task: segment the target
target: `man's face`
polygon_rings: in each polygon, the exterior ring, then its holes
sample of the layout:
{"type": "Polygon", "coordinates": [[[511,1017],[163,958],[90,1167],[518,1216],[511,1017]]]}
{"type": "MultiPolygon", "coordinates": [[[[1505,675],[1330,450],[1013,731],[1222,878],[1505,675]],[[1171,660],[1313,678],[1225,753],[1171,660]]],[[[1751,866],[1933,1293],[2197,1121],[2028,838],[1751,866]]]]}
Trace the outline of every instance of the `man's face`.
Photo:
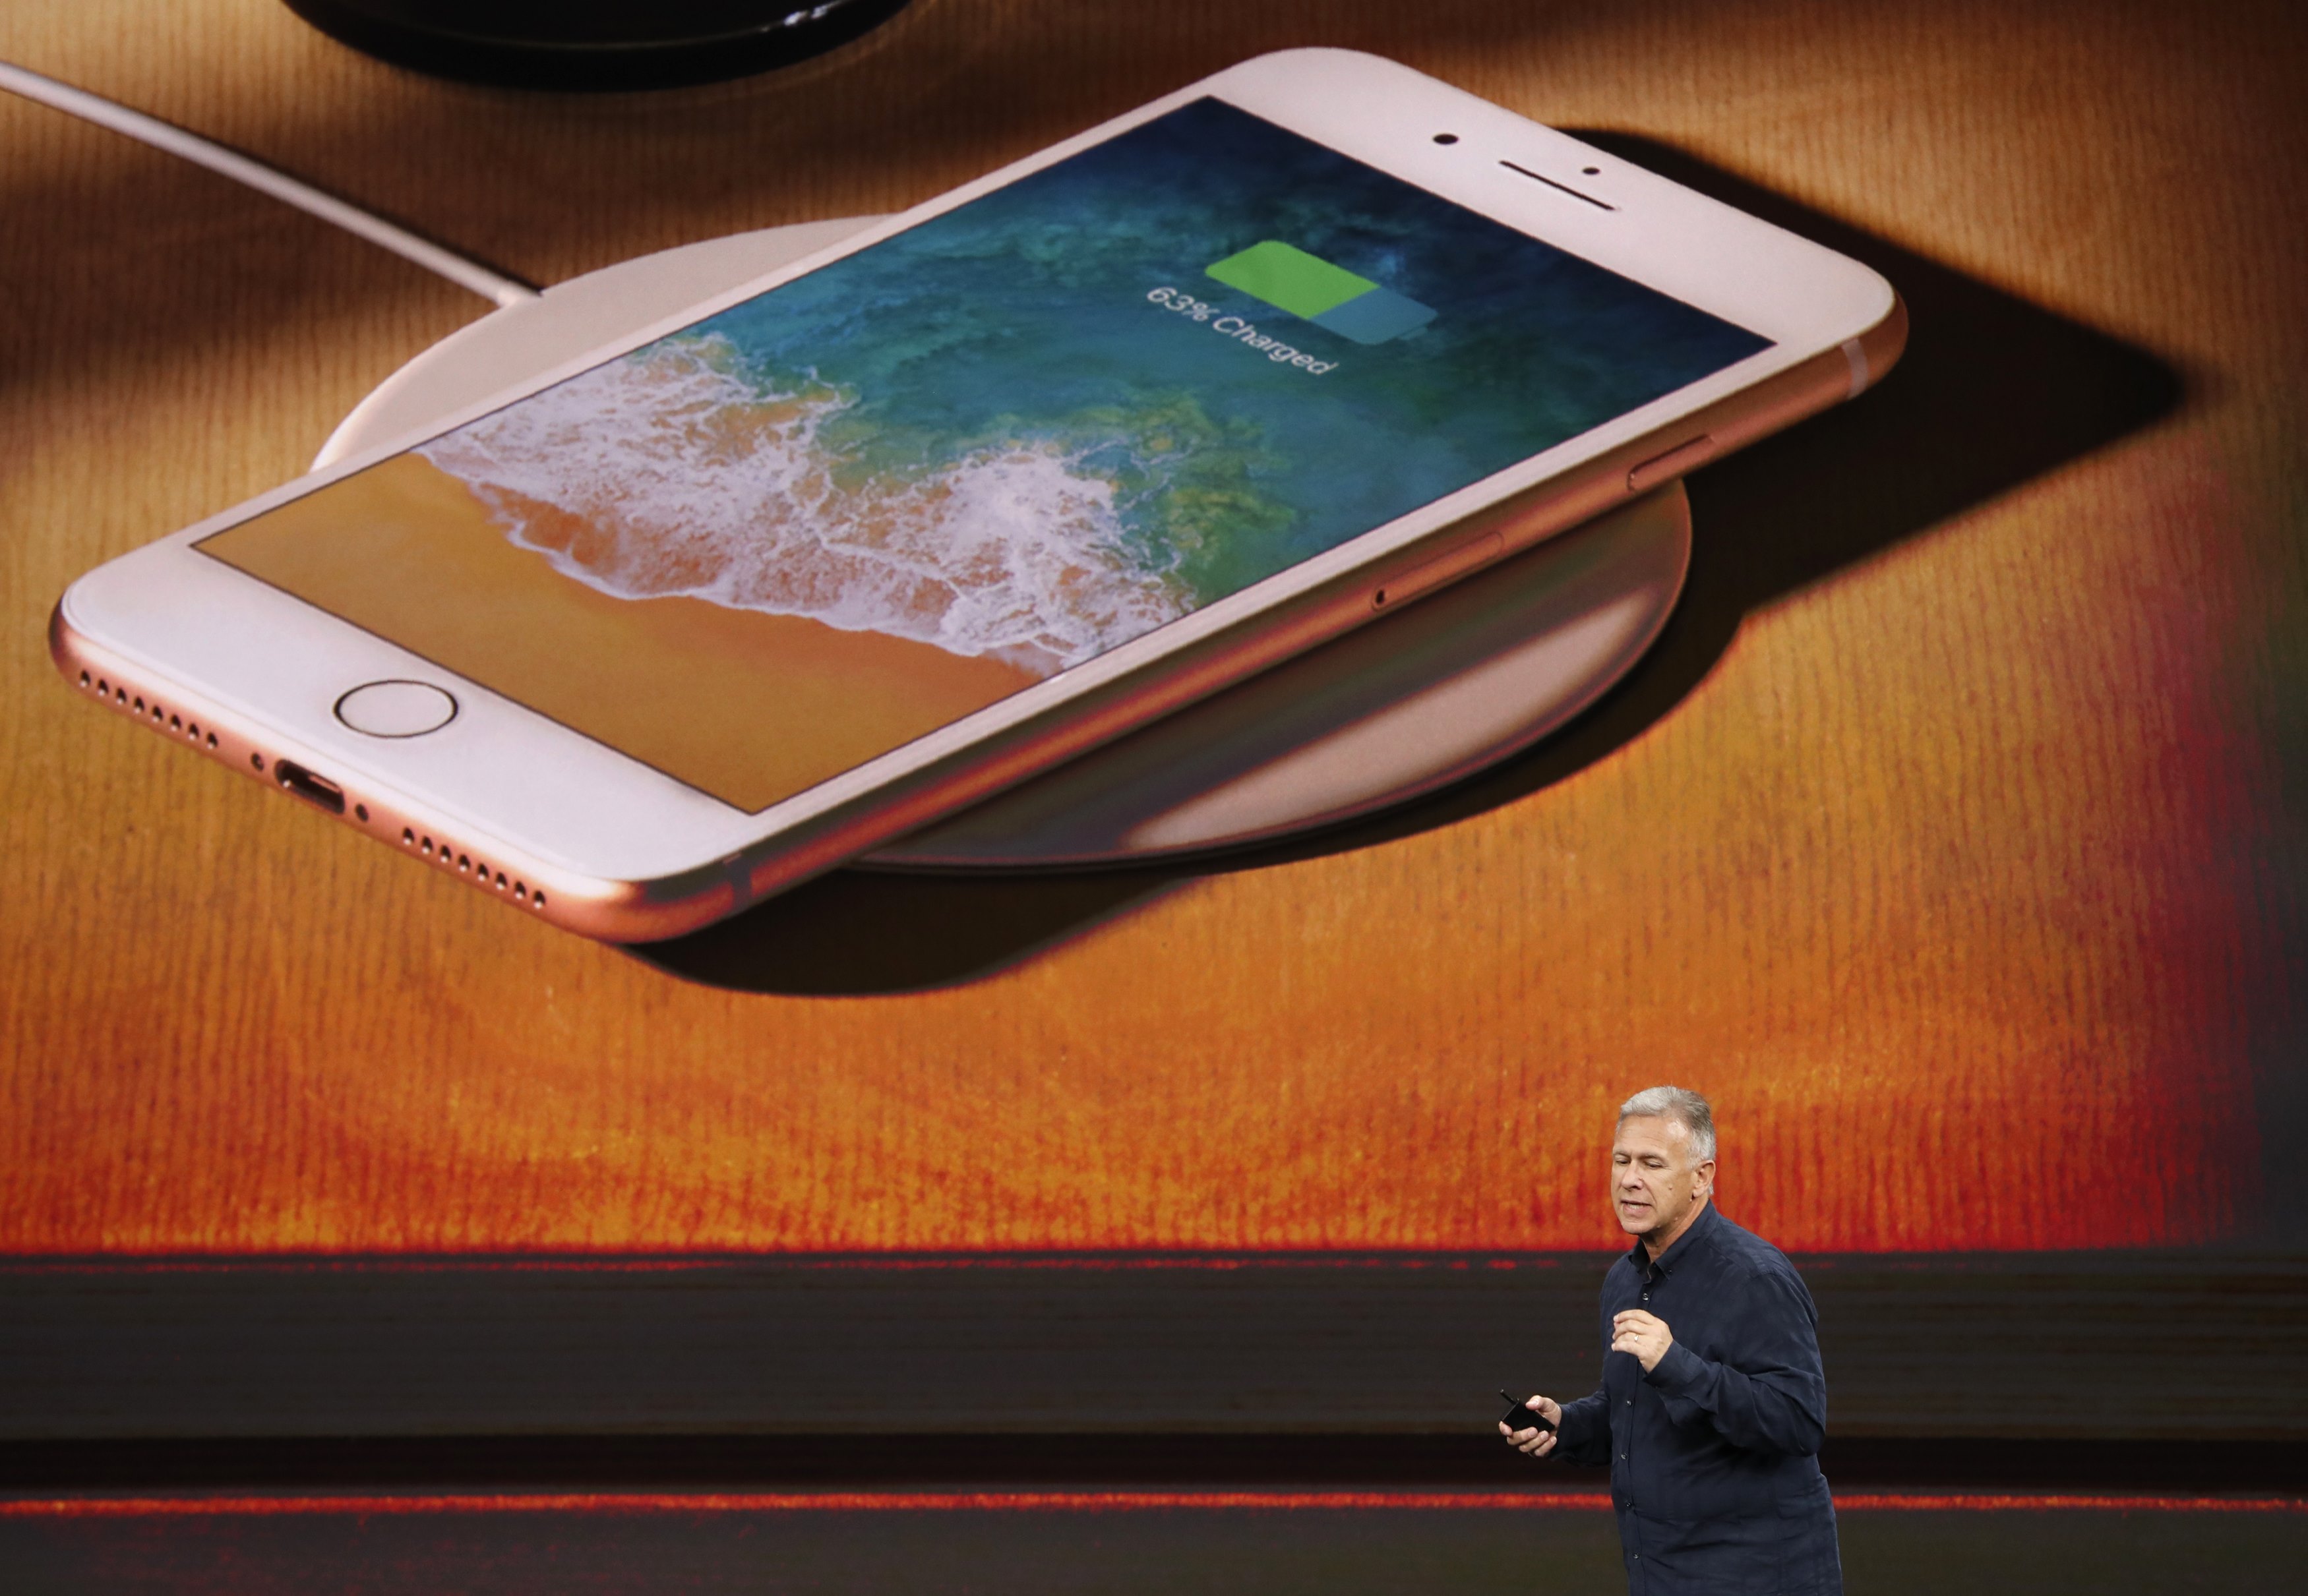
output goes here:
{"type": "Polygon", "coordinates": [[[1689,1128],[1679,1120],[1662,1116],[1632,1116],[1619,1121],[1612,1153],[1612,1195],[1615,1215],[1623,1231],[1631,1235],[1672,1234],[1711,1188],[1713,1161],[1695,1165],[1690,1162],[1689,1128]]]}

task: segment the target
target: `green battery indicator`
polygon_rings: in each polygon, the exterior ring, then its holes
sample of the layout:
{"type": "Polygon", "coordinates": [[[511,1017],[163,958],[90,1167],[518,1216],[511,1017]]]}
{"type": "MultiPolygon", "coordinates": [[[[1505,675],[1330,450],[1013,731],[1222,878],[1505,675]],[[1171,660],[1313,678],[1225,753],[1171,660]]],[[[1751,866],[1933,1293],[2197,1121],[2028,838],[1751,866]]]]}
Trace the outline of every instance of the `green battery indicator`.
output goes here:
{"type": "Polygon", "coordinates": [[[1275,307],[1364,345],[1383,343],[1422,327],[1436,316],[1432,308],[1284,242],[1266,239],[1207,267],[1206,275],[1275,307]]]}

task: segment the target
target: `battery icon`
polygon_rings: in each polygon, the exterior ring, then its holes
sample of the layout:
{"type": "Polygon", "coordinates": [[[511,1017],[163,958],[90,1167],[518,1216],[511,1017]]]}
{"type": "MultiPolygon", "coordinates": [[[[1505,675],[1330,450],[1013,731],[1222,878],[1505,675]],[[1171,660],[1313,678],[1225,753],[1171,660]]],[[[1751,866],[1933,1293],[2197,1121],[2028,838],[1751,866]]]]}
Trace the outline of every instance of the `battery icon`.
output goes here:
{"type": "Polygon", "coordinates": [[[1437,313],[1432,308],[1284,242],[1266,239],[1205,268],[1208,276],[1279,309],[1362,344],[1374,345],[1393,339],[1428,323],[1437,313]]]}

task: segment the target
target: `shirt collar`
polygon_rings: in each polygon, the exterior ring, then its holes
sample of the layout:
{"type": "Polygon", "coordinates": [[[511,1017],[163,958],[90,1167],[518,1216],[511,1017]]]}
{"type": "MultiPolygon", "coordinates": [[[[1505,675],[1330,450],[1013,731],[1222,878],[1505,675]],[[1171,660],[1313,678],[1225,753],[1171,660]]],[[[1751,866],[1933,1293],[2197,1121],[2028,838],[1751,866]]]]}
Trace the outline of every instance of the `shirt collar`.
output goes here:
{"type": "Polygon", "coordinates": [[[1639,1236],[1631,1248],[1630,1257],[1637,1270],[1648,1279],[1664,1275],[1671,1272],[1703,1248],[1703,1243],[1710,1238],[1718,1223],[1718,1209],[1710,1197],[1693,1222],[1655,1263],[1649,1258],[1639,1236]]]}

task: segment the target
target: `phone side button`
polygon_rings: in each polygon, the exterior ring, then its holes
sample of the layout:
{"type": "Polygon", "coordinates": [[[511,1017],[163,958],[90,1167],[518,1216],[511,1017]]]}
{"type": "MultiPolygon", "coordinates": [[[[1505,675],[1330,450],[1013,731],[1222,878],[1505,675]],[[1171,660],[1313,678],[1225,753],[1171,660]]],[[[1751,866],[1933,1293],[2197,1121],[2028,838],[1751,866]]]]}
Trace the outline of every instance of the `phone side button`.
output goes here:
{"type": "Polygon", "coordinates": [[[1693,469],[1711,457],[1716,446],[1711,435],[1703,434],[1630,468],[1625,484],[1630,493],[1641,493],[1693,469]]]}
{"type": "Polygon", "coordinates": [[[1373,591],[1372,608],[1382,610],[1396,606],[1469,571],[1500,554],[1503,547],[1503,536],[1494,531],[1390,579],[1373,591]]]}

